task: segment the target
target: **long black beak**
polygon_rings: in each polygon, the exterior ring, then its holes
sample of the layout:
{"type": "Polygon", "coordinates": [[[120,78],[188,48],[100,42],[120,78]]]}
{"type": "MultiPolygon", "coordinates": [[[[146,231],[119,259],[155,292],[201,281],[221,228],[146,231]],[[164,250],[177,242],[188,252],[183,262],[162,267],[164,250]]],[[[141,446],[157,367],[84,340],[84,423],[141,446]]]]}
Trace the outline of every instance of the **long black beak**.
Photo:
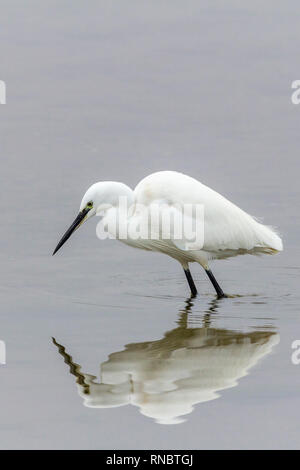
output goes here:
{"type": "Polygon", "coordinates": [[[83,209],[78,215],[72,224],[63,236],[56,247],[53,253],[54,256],[56,253],[64,244],[70,237],[72,234],[81,223],[89,211],[89,209],[83,209]]]}

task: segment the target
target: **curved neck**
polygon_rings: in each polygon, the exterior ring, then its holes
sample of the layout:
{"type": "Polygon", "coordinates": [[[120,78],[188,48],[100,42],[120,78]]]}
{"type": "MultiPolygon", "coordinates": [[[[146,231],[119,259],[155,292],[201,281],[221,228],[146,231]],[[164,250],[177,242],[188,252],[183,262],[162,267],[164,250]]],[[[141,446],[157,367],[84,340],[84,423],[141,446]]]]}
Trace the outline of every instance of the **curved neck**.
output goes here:
{"type": "Polygon", "coordinates": [[[101,239],[107,238],[107,231],[113,238],[120,239],[118,238],[124,239],[124,233],[126,238],[129,214],[132,212],[132,207],[135,201],[135,196],[133,190],[123,183],[113,182],[105,182],[101,184],[101,197],[103,202],[98,205],[97,215],[102,216],[101,224],[97,227],[97,236],[101,239]],[[107,228],[103,231],[103,227],[107,228]]]}

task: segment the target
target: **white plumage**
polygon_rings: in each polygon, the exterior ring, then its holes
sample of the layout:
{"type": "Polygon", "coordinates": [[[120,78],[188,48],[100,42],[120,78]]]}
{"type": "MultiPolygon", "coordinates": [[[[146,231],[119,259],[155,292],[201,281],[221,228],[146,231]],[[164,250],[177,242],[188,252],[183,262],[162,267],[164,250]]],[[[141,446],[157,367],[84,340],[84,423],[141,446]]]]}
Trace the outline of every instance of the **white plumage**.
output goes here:
{"type": "Polygon", "coordinates": [[[221,259],[246,253],[257,254],[265,253],[272,254],[282,250],[282,241],[273,229],[258,222],[252,217],[218,193],[195,179],[184,174],[172,171],[162,171],[150,175],[145,178],[136,186],[134,193],[136,202],[147,205],[160,200],[168,203],[171,207],[176,204],[204,204],[204,244],[199,257],[197,253],[190,253],[191,258],[195,257],[194,261],[216,258],[221,259]]]}
{"type": "Polygon", "coordinates": [[[243,254],[274,254],[282,250],[282,241],[274,229],[260,223],[251,216],[221,195],[193,178],[181,173],[173,171],[161,171],[152,174],[143,179],[133,190],[123,183],[109,181],[96,183],[89,188],[82,199],[79,215],[59,243],[54,253],[61,247],[77,227],[92,216],[101,214],[103,218],[103,223],[110,227],[112,223],[122,215],[128,230],[126,238],[121,238],[119,228],[114,231],[114,235],[126,244],[139,248],[164,253],[179,261],[183,267],[193,295],[197,293],[189,268],[189,262],[197,262],[205,269],[216,290],[219,297],[225,296],[209,268],[208,261],[212,259],[223,259],[243,254]],[[186,205],[203,206],[204,210],[204,220],[195,220],[195,211],[190,216],[191,222],[203,224],[204,238],[202,243],[195,243],[191,248],[186,242],[184,234],[180,240],[175,237],[174,221],[180,216],[178,208],[186,205]],[[161,208],[163,217],[170,220],[170,237],[163,237],[160,224],[155,224],[151,219],[151,231],[156,233],[157,237],[133,237],[134,228],[146,222],[142,218],[141,207],[151,208],[155,206],[161,208]],[[121,214],[120,203],[120,198],[125,198],[130,209],[126,214],[121,214]]]}

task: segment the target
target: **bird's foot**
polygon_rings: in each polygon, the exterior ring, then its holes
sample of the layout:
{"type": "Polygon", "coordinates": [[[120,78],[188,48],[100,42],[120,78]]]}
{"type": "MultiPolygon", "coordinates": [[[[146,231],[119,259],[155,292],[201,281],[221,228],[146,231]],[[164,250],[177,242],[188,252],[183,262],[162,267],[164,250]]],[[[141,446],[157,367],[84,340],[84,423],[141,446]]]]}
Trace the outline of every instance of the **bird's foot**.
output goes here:
{"type": "Polygon", "coordinates": [[[231,296],[226,294],[222,292],[223,293],[218,294],[217,297],[219,299],[226,298],[230,298],[231,296]]]}

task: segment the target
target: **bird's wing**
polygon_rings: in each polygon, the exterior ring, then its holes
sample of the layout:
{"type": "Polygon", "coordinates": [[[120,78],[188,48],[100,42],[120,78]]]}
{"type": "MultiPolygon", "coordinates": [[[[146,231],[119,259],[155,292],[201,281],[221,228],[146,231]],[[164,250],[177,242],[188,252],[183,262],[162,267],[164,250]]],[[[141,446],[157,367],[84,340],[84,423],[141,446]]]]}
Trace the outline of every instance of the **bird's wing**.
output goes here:
{"type": "Polygon", "coordinates": [[[203,207],[200,207],[197,214],[193,214],[193,207],[191,204],[183,206],[176,204],[169,204],[167,201],[159,199],[154,201],[147,206],[145,214],[143,214],[143,209],[141,209],[139,220],[143,220],[142,226],[146,229],[145,237],[158,241],[171,242],[178,248],[185,251],[194,250],[202,250],[204,241],[204,228],[203,207]]]}
{"type": "MultiPolygon", "coordinates": [[[[203,222],[204,238],[201,249],[212,252],[223,250],[245,250],[249,251],[260,247],[278,251],[282,251],[282,243],[280,238],[273,229],[258,222],[251,216],[221,195],[193,178],[183,174],[171,171],[162,171],[148,176],[139,183],[135,189],[135,200],[140,204],[148,206],[157,201],[162,201],[169,206],[169,215],[174,214],[178,217],[177,207],[192,205],[194,209],[191,216],[187,216],[186,220],[189,224],[189,217],[193,219],[194,226],[200,227],[203,222]]],[[[179,247],[186,246],[186,239],[176,240],[173,232],[174,242],[179,247]]],[[[199,249],[196,242],[193,249],[199,249]]]]}

